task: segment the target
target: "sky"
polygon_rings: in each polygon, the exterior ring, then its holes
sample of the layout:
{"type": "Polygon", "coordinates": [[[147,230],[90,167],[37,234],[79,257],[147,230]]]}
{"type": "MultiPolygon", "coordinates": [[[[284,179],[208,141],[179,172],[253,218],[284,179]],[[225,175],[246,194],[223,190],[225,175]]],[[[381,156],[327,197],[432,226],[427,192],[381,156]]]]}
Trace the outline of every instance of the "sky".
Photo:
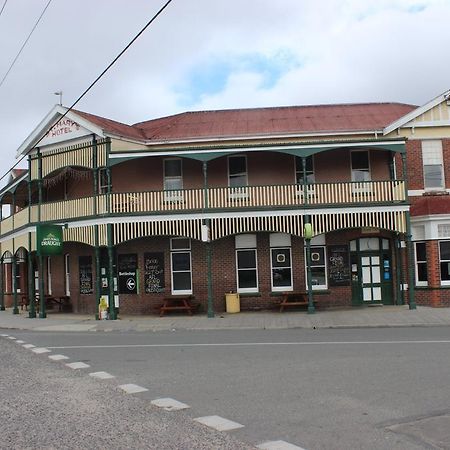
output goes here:
{"type": "MultiPolygon", "coordinates": [[[[186,111],[292,105],[391,101],[421,105],[450,88],[450,0],[173,0],[169,6],[75,108],[129,124],[186,111]]],[[[1,177],[15,162],[16,150],[58,101],[55,91],[63,90],[63,105],[70,106],[166,1],[160,0],[53,0],[13,68],[0,88],[1,177]]],[[[49,0],[7,0],[0,21],[0,81],[4,75],[49,0]]],[[[5,0],[0,0],[1,9],[5,0]]]]}

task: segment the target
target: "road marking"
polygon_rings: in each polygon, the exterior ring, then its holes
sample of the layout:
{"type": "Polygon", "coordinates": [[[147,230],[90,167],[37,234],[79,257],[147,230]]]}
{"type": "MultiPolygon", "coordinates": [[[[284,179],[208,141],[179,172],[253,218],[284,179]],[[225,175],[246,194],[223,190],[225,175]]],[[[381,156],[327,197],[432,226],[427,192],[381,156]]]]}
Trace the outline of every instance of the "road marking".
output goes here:
{"type": "Polygon", "coordinates": [[[22,340],[16,340],[15,342],[18,344],[23,344],[26,342],[22,340]]]}
{"type": "Polygon", "coordinates": [[[8,339],[12,340],[16,340],[17,338],[12,336],[8,336],[8,339]]]}
{"type": "Polygon", "coordinates": [[[82,362],[75,362],[71,363],[67,363],[66,366],[72,369],[82,369],[90,367],[89,365],[82,362]]]}
{"type": "Polygon", "coordinates": [[[260,449],[271,450],[305,450],[304,448],[297,446],[281,440],[277,440],[279,441],[270,441],[257,445],[256,447],[260,449]]]}
{"type": "Polygon", "coordinates": [[[195,418],[194,420],[216,430],[221,431],[227,431],[245,427],[240,424],[218,416],[206,416],[204,417],[195,418]]]}
{"type": "Polygon", "coordinates": [[[27,349],[35,348],[35,345],[31,344],[24,344],[23,347],[27,349]]]}
{"type": "Polygon", "coordinates": [[[228,347],[251,346],[297,346],[320,345],[343,345],[354,344],[358,345],[369,344],[450,344],[450,340],[401,340],[397,341],[320,341],[298,342],[254,342],[232,343],[195,343],[189,344],[185,343],[173,344],[128,344],[106,345],[53,346],[47,348],[54,349],[97,349],[120,348],[155,348],[188,347],[228,347]]]}
{"type": "Polygon", "coordinates": [[[39,354],[48,353],[52,351],[46,348],[33,348],[32,351],[33,352],[37,354],[39,354]]]}
{"type": "Polygon", "coordinates": [[[103,371],[101,371],[97,372],[89,373],[89,376],[96,378],[103,379],[110,379],[115,378],[114,376],[108,373],[103,371]]]}
{"type": "Polygon", "coordinates": [[[10,335],[4,334],[0,334],[1,337],[7,337],[10,335]]]}
{"type": "Polygon", "coordinates": [[[55,354],[53,355],[49,355],[48,358],[55,361],[66,360],[70,358],[64,355],[59,354],[55,354]]]}
{"type": "Polygon", "coordinates": [[[137,385],[135,384],[126,384],[117,386],[128,394],[132,394],[137,393],[148,391],[148,389],[137,385]]]}
{"type": "Polygon", "coordinates": [[[190,406],[171,398],[160,398],[158,399],[152,400],[151,403],[152,404],[167,411],[176,411],[190,408],[190,406]]]}

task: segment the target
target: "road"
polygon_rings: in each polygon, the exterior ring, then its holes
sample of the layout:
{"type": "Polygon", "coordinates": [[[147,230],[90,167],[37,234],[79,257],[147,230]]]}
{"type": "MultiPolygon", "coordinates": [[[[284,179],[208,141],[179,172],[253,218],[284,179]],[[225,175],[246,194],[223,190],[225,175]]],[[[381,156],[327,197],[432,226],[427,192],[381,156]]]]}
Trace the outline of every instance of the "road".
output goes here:
{"type": "Polygon", "coordinates": [[[450,328],[446,327],[404,328],[293,330],[174,331],[168,332],[54,333],[14,331],[11,335],[68,357],[73,361],[81,361],[90,365],[89,371],[105,371],[114,375],[119,383],[135,383],[150,390],[137,395],[145,401],[168,396],[189,405],[188,415],[194,417],[217,415],[245,426],[228,433],[241,441],[254,445],[264,442],[281,440],[308,450],[323,449],[399,449],[450,448],[450,328]]]}

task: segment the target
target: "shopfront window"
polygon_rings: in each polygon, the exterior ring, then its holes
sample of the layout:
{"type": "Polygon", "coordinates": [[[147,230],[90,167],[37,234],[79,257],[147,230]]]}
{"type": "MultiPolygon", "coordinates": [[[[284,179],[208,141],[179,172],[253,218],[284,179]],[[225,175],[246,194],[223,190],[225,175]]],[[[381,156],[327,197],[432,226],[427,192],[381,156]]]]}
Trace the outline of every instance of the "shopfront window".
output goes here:
{"type": "Polygon", "coordinates": [[[416,269],[416,286],[424,286],[428,285],[427,265],[426,244],[425,242],[416,242],[415,245],[416,269]]]}
{"type": "Polygon", "coordinates": [[[192,294],[192,275],[191,252],[191,243],[190,239],[182,238],[171,238],[171,270],[172,292],[175,295],[192,294]]]}
{"type": "Polygon", "coordinates": [[[441,285],[450,285],[450,241],[439,241],[440,257],[440,265],[441,285]]]}
{"type": "MultiPolygon", "coordinates": [[[[311,268],[312,290],[318,290],[327,289],[327,278],[326,255],[326,250],[325,246],[311,246],[311,268]]],[[[307,274],[306,277],[306,288],[308,284],[307,281],[307,274]]],[[[306,260],[306,248],[305,250],[305,262],[306,260]]],[[[305,265],[306,269],[307,271],[307,265],[305,265]]]]}

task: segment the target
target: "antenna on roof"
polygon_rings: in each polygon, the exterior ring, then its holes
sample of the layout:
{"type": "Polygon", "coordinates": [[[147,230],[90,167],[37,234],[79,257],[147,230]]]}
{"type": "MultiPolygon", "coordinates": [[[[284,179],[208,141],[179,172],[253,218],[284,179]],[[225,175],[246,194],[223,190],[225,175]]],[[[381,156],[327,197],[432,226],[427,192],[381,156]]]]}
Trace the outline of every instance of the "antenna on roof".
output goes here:
{"type": "Polygon", "coordinates": [[[59,97],[59,105],[62,105],[62,97],[63,91],[61,90],[54,92],[54,95],[58,95],[59,97]]]}

